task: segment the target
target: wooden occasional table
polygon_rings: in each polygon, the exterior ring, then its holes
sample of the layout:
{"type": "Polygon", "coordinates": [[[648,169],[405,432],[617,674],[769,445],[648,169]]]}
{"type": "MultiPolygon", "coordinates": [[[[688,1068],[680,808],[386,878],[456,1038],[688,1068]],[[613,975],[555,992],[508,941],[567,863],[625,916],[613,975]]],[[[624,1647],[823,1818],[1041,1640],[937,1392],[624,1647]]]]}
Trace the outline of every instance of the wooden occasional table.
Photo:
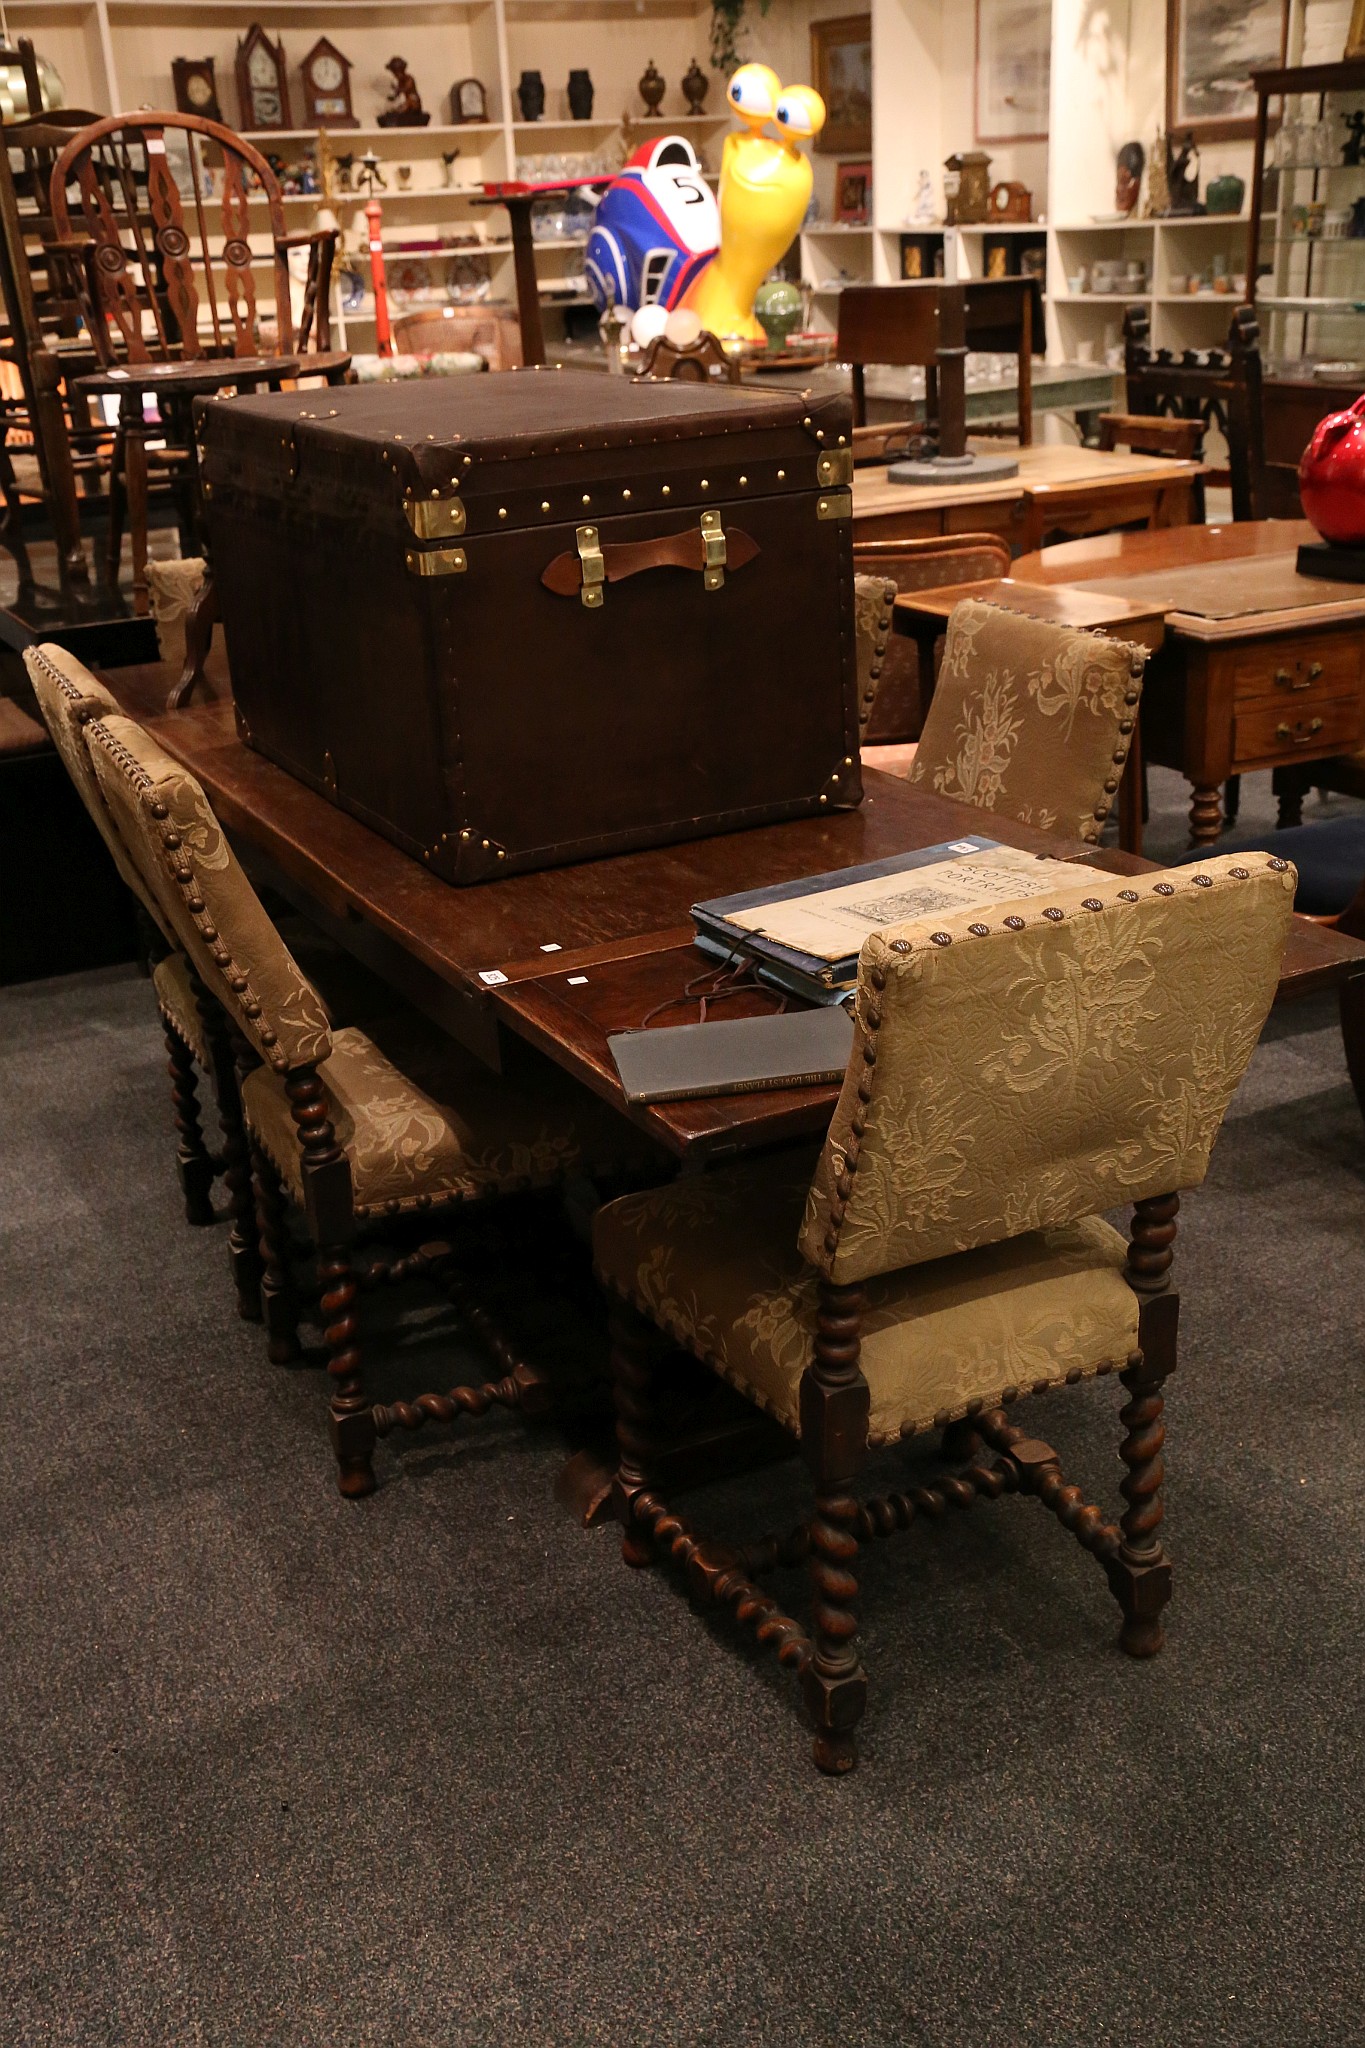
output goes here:
{"type": "Polygon", "coordinates": [[[1192,783],[1191,845],[1212,845],[1223,828],[1221,785],[1231,775],[1258,769],[1280,769],[1281,823],[1299,822],[1305,763],[1357,747],[1365,734],[1365,588],[1295,575],[1298,543],[1316,538],[1305,521],[1266,521],[1161,532],[1115,533],[1048,548],[1015,563],[1017,580],[1072,585],[1139,603],[1160,602],[1165,614],[1165,643],[1149,665],[1141,706],[1145,758],[1179,770],[1192,783]]]}
{"type": "MultiPolygon", "coordinates": [[[[871,772],[862,808],[508,879],[467,889],[454,888],[239,741],[230,703],[217,702],[150,721],[156,739],[195,773],[247,862],[432,1019],[495,1065],[504,1030],[529,1040],[689,1164],[700,1164],[825,1129],[838,1093],[835,1084],[626,1107],[607,1045],[609,1032],[637,1026],[662,1002],[676,1023],[696,1016],[685,1000],[686,985],[710,964],[692,945],[691,903],[739,887],[792,879],[946,840],[984,827],[1008,843],[1130,874],[1150,865],[1120,852],[1101,853],[871,772]]],[[[1365,945],[1299,918],[1285,958],[1281,997],[1338,985],[1360,1085],[1365,1085],[1365,945]]],[[[164,678],[116,670],[109,682],[134,712],[164,678]]]]}
{"type": "Polygon", "coordinates": [[[1036,550],[1054,533],[1096,533],[1119,525],[1184,526],[1192,517],[1192,490],[1202,468],[1199,463],[1045,444],[1015,449],[1013,443],[994,441],[981,444],[981,452],[1017,452],[1020,474],[1007,480],[939,486],[889,484],[885,464],[855,469],[853,497],[854,541],[987,531],[998,534],[1013,549],[1036,550]]]}
{"type": "MultiPolygon", "coordinates": [[[[1079,587],[1038,585],[1000,577],[897,596],[894,608],[894,630],[916,642],[921,702],[927,711],[936,682],[936,651],[954,607],[963,600],[976,599],[1005,606],[1051,624],[1105,633],[1156,650],[1164,638],[1164,611],[1158,602],[1131,602],[1079,587]]],[[[1119,791],[1120,844],[1130,853],[1142,853],[1141,750],[1140,725],[1134,732],[1119,791]]]]}

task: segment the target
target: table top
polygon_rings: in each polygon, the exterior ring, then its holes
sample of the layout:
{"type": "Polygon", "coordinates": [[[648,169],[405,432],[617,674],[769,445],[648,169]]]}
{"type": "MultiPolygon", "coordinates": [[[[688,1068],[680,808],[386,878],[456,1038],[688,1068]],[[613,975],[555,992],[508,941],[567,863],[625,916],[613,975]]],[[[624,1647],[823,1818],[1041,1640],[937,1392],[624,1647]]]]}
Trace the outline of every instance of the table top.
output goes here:
{"type": "Polygon", "coordinates": [[[1100,491],[1139,484],[1158,490],[1178,482],[1192,480],[1202,473],[1200,462],[1048,444],[1016,448],[1011,443],[994,440],[969,440],[974,452],[1017,455],[1020,473],[1014,478],[946,485],[901,485],[888,482],[885,465],[871,465],[855,470],[853,489],[853,519],[909,509],[992,502],[1004,497],[1034,496],[1044,498],[1048,492],[1100,491]]]}
{"type": "MultiPolygon", "coordinates": [[[[253,384],[277,378],[283,380],[309,373],[303,369],[309,358],[297,355],[278,356],[228,357],[121,365],[73,378],[75,388],[89,395],[110,395],[139,390],[176,390],[193,393],[210,393],[229,383],[253,384]]],[[[333,357],[317,358],[317,362],[332,365],[333,357]]]]}
{"type": "MultiPolygon", "coordinates": [[[[606,1043],[608,1032],[639,1023],[710,964],[692,945],[691,904],[704,897],[867,861],[983,829],[1010,844],[1131,874],[1152,866],[1132,856],[1088,848],[1005,818],[990,817],[894,777],[866,770],[862,808],[525,875],[464,889],[451,886],[238,740],[230,703],[217,702],[150,721],[155,737],[197,776],[230,834],[260,852],[329,916],[340,933],[376,930],[459,999],[462,1018],[440,1020],[475,1046],[495,1021],[538,1046],[682,1158],[715,1158],[825,1128],[838,1092],[834,1084],[626,1108],[606,1043]]],[[[1280,984],[1284,996],[1332,985],[1365,961],[1365,945],[1297,919],[1280,984]]],[[[696,1012],[679,1005],[670,1019],[685,1023],[696,1012]]],[[[743,1001],[725,1004],[722,1015],[743,1015],[743,1001]]]]}
{"type": "Polygon", "coordinates": [[[1161,641],[1165,611],[1157,600],[1130,600],[1081,585],[1043,584],[1006,576],[899,595],[894,604],[896,626],[903,631],[922,620],[940,627],[959,603],[970,598],[1005,606],[1049,623],[1078,629],[1111,631],[1118,637],[1141,638],[1141,644],[1155,646],[1161,641]]]}
{"type": "Polygon", "coordinates": [[[1365,587],[1297,573],[1297,546],[1318,536],[1304,521],[1266,521],[1211,528],[1196,527],[1107,535],[1039,551],[1015,563],[1016,578],[1058,588],[1058,577],[1099,597],[1159,606],[1169,633],[1186,640],[1236,642],[1270,633],[1365,620],[1365,587]]]}

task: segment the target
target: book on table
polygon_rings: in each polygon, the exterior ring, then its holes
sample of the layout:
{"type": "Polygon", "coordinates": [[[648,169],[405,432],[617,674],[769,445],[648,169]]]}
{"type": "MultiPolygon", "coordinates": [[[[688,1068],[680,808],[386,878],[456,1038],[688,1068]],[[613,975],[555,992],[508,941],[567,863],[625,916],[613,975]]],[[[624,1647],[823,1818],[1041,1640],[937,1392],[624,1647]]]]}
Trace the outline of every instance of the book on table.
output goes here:
{"type": "Polygon", "coordinates": [[[1086,864],[1030,854],[980,835],[966,837],[873,863],[711,900],[692,907],[698,946],[713,958],[740,966],[747,961],[767,984],[814,1007],[779,1014],[614,1033],[607,1040],[628,1101],[646,1102],[806,1085],[840,1078],[852,1044],[852,1018],[844,1007],[855,988],[860,947],[870,932],[1073,888],[1086,864]]]}
{"type": "Polygon", "coordinates": [[[715,958],[752,961],[759,977],[809,1002],[843,1002],[855,984],[860,947],[871,931],[1074,886],[1078,864],[1032,854],[979,835],[959,839],[867,864],[711,900],[692,906],[698,947],[715,958]]]}

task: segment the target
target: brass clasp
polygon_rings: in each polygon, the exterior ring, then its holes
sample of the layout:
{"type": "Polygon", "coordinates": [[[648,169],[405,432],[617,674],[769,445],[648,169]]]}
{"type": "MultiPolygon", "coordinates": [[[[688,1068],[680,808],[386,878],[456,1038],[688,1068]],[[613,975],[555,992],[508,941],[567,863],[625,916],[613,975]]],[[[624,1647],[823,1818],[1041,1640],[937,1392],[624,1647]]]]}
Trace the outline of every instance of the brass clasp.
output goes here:
{"type": "Polygon", "coordinates": [[[577,550],[582,567],[581,602],[585,608],[600,608],[604,600],[605,566],[597,526],[584,524],[576,529],[577,550]]]}
{"type": "Polygon", "coordinates": [[[727,555],[726,540],[719,511],[710,510],[701,514],[700,521],[704,555],[703,581],[706,591],[718,590],[723,584],[727,555]]]}

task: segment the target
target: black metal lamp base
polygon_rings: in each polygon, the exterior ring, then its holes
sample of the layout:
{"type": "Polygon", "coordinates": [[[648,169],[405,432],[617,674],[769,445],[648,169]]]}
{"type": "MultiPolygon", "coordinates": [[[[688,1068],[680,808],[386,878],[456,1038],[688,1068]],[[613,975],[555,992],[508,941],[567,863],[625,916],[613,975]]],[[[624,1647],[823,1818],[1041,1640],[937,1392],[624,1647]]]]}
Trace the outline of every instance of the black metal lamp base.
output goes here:
{"type": "Polygon", "coordinates": [[[1018,458],[1005,455],[970,453],[960,457],[912,457],[892,463],[887,469],[887,481],[896,484],[941,486],[1010,479],[1019,474],[1018,458]]]}

